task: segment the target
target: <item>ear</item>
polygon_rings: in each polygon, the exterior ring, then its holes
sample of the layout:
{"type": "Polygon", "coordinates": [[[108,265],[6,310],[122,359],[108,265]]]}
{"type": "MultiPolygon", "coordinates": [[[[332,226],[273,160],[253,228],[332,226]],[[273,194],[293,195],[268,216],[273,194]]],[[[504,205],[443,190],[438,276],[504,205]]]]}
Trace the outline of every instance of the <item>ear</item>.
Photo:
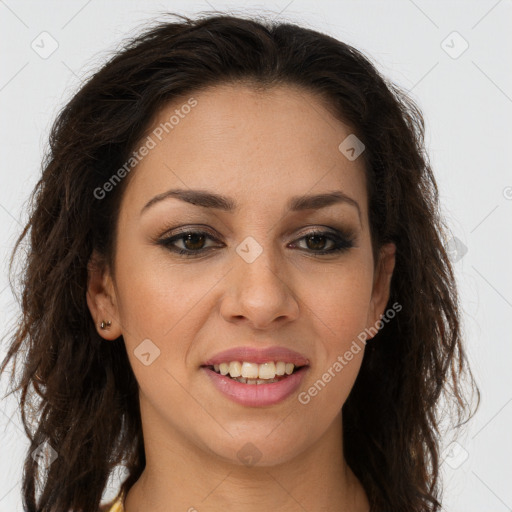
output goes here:
{"type": "Polygon", "coordinates": [[[94,250],[87,265],[88,279],[86,298],[91,315],[94,320],[96,328],[100,336],[108,340],[113,340],[118,338],[122,333],[119,317],[114,286],[110,271],[103,258],[94,250]],[[111,325],[104,329],[101,328],[101,321],[110,321],[111,325]]]}
{"type": "MultiPolygon", "coordinates": [[[[395,259],[396,247],[394,243],[387,243],[380,248],[379,255],[379,260],[377,263],[373,283],[372,295],[367,320],[367,327],[372,333],[375,329],[370,329],[380,320],[385,311],[384,310],[389,299],[390,291],[390,285],[393,272],[395,265],[395,259]]],[[[372,335],[367,338],[370,339],[375,335],[372,335]]]]}

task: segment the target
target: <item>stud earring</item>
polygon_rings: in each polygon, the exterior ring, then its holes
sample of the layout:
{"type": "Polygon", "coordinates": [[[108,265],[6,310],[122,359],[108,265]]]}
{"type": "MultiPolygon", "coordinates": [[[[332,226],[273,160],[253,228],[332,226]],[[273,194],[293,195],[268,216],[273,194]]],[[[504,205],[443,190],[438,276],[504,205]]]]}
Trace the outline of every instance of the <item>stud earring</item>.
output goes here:
{"type": "Polygon", "coordinates": [[[106,322],[103,320],[100,325],[101,329],[105,330],[106,329],[111,326],[111,322],[110,320],[106,322]]]}

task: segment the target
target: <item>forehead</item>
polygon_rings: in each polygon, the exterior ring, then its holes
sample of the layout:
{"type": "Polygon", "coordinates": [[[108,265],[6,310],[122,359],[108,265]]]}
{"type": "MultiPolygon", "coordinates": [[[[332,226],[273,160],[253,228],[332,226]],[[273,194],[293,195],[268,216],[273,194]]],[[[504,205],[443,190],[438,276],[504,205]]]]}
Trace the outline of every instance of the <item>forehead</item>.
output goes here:
{"type": "Polygon", "coordinates": [[[149,142],[152,147],[134,169],[122,203],[140,208],[152,197],[172,187],[206,189],[236,198],[240,205],[264,207],[262,201],[284,204],[289,196],[338,189],[355,198],[359,203],[362,211],[366,211],[366,184],[362,157],[350,162],[339,149],[339,144],[353,132],[349,127],[334,117],[325,107],[321,98],[300,88],[281,85],[263,91],[244,85],[225,84],[190,94],[172,102],[159,111],[141,144],[149,142]]]}

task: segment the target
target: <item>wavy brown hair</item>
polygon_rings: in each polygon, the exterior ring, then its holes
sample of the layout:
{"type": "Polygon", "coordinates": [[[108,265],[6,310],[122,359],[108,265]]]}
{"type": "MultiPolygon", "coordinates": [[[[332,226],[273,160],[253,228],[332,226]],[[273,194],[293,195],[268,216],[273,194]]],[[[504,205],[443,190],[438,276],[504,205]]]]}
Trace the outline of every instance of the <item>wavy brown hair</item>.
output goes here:
{"type": "Polygon", "coordinates": [[[11,374],[11,392],[19,393],[22,420],[31,443],[25,459],[22,488],[23,501],[26,512],[97,511],[110,476],[116,465],[125,464],[130,474],[121,487],[126,492],[140,476],[145,465],[137,382],[131,369],[122,336],[107,344],[98,334],[86,302],[87,264],[94,248],[113,269],[117,216],[129,175],[101,200],[93,194],[124,164],[148,130],[159,109],[179,97],[221,83],[248,83],[262,90],[278,85],[289,85],[322,98],[330,112],[351,128],[366,147],[363,156],[368,187],[370,229],[374,256],[382,244],[393,241],[397,248],[389,301],[404,307],[367,345],[360,372],[343,409],[345,459],[366,490],[373,512],[434,512],[440,509],[441,400],[459,428],[473,415],[466,399],[465,377],[481,399],[464,351],[456,282],[444,244],[450,234],[440,213],[437,186],[424,148],[424,121],[420,110],[407,93],[382,76],[368,58],[354,48],[327,35],[292,24],[209,13],[192,20],[184,16],[156,23],[129,41],[92,75],[60,112],[52,128],[40,178],[30,197],[30,217],[15,245],[9,265],[11,289],[21,286],[19,323],[10,335],[8,351],[0,370],[21,359],[22,370],[18,378],[11,374]],[[42,472],[31,454],[42,443],[50,443],[59,457],[42,472]],[[27,244],[18,284],[11,278],[13,263],[25,239],[27,244]]]}

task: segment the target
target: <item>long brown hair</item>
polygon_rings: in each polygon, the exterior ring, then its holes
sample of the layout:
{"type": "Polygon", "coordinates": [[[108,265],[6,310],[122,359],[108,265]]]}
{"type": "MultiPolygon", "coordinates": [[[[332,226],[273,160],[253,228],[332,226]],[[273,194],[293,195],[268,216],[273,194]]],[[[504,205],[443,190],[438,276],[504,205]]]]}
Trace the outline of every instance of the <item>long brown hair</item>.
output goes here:
{"type": "Polygon", "coordinates": [[[329,36],[292,24],[212,14],[194,19],[176,15],[178,19],[160,22],[126,43],[98,72],[91,76],[59,114],[53,126],[41,176],[31,196],[30,217],[16,243],[10,262],[9,272],[25,238],[28,246],[19,277],[21,314],[0,371],[22,358],[22,371],[18,380],[11,376],[12,392],[20,392],[22,419],[31,443],[25,459],[22,490],[26,512],[97,511],[111,471],[120,463],[130,471],[121,488],[126,492],[141,474],[145,466],[137,383],[130,366],[122,336],[108,344],[99,336],[86,303],[87,263],[95,248],[113,268],[117,216],[127,177],[100,200],[95,193],[128,159],[160,109],[174,99],[215,84],[245,82],[262,89],[280,84],[297,86],[322,98],[331,112],[349,126],[366,147],[363,155],[368,187],[370,228],[374,255],[382,244],[391,240],[398,247],[389,303],[399,303],[404,309],[368,343],[358,378],[343,408],[344,448],[347,462],[366,489],[372,512],[433,512],[440,509],[440,419],[437,408],[443,396],[460,428],[471,416],[462,381],[466,376],[480,398],[463,349],[457,291],[452,266],[444,246],[450,234],[440,214],[437,186],[424,147],[424,120],[415,102],[402,90],[385,78],[362,52],[329,36]],[[41,474],[32,452],[46,442],[59,455],[41,474]]]}

